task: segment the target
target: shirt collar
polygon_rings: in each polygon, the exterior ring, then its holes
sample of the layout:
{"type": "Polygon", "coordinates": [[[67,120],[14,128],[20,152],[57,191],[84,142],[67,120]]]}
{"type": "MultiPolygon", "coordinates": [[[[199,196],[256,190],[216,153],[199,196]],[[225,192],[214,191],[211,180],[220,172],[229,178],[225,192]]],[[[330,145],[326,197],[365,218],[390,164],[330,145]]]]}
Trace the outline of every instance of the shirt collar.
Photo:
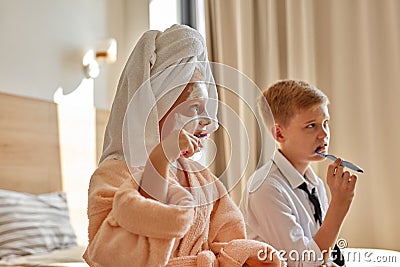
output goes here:
{"type": "Polygon", "coordinates": [[[310,183],[314,186],[318,186],[318,178],[317,176],[311,167],[308,167],[305,172],[305,177],[308,179],[306,179],[300,174],[283,154],[278,150],[276,150],[273,156],[273,161],[286,179],[288,180],[293,190],[299,186],[303,183],[306,182],[306,183],[310,183]]]}

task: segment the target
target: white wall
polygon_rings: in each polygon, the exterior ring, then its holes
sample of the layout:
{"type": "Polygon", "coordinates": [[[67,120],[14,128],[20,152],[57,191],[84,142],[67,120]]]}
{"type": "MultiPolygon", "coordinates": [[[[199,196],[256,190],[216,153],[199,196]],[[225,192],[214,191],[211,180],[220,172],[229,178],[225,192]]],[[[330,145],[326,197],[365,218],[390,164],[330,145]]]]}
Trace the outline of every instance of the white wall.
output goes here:
{"type": "Polygon", "coordinates": [[[67,192],[71,220],[79,244],[83,245],[87,244],[87,218],[86,213],[87,193],[90,177],[96,167],[96,158],[95,113],[93,106],[102,109],[110,109],[121,71],[138,38],[149,28],[149,10],[148,1],[142,0],[0,0],[0,92],[46,100],[53,101],[56,92],[60,146],[60,153],[63,184],[63,190],[67,192]],[[117,63],[101,66],[100,76],[94,80],[86,79],[83,72],[82,59],[85,53],[102,41],[112,37],[116,39],[118,44],[117,63]]]}
{"type": "Polygon", "coordinates": [[[104,109],[109,109],[113,98],[120,73],[127,58],[134,45],[143,32],[149,28],[148,1],[138,0],[0,0],[0,91],[7,93],[53,101],[53,95],[59,86],[64,90],[64,94],[68,94],[75,90],[85,77],[82,71],[82,57],[88,49],[92,48],[101,41],[111,37],[117,39],[118,45],[118,59],[116,63],[102,66],[100,75],[94,82],[95,106],[104,109]]]}

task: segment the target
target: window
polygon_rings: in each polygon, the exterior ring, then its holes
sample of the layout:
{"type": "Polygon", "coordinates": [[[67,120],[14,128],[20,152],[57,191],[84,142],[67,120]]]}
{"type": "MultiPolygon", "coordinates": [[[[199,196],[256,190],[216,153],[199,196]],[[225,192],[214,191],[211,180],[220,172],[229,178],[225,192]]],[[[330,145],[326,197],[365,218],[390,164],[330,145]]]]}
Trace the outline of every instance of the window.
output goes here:
{"type": "Polygon", "coordinates": [[[150,14],[149,17],[150,25],[150,29],[154,30],[158,30],[162,31],[169,27],[173,24],[185,24],[197,29],[203,36],[205,39],[205,23],[204,0],[151,0],[149,10],[150,14]]]}
{"type": "Polygon", "coordinates": [[[167,28],[174,24],[180,24],[178,9],[178,2],[181,0],[151,0],[149,9],[150,15],[149,17],[150,27],[151,30],[158,30],[163,31],[167,28]]]}

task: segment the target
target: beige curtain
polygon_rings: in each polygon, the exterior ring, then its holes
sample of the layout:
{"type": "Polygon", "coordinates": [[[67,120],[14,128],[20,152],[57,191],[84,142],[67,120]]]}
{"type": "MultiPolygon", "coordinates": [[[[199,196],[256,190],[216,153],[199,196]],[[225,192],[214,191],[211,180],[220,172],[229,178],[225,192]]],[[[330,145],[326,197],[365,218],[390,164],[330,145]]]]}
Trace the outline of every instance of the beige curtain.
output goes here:
{"type": "MultiPolygon", "coordinates": [[[[286,78],[304,79],[316,85],[330,97],[331,129],[331,139],[330,152],[352,161],[363,167],[367,173],[359,175],[356,197],[341,233],[351,247],[382,248],[400,250],[400,192],[399,156],[400,146],[400,81],[400,1],[395,0],[206,0],[206,14],[207,38],[210,60],[226,64],[235,68],[248,75],[262,90],[277,79],[286,78]]],[[[250,157],[248,166],[242,180],[231,194],[238,204],[241,190],[250,173],[256,168],[259,157],[260,142],[258,130],[254,129],[249,136],[250,145],[254,148],[250,157]]],[[[250,124],[254,123],[253,118],[247,118],[246,112],[241,112],[245,105],[239,101],[233,99],[222,90],[220,94],[221,100],[229,102],[238,110],[242,119],[250,124]]],[[[215,162],[216,173],[221,173],[229,162],[229,154],[215,162]]],[[[226,134],[221,134],[215,138],[220,151],[226,150],[226,134]]],[[[320,176],[325,179],[326,162],[314,166],[320,176]]]]}

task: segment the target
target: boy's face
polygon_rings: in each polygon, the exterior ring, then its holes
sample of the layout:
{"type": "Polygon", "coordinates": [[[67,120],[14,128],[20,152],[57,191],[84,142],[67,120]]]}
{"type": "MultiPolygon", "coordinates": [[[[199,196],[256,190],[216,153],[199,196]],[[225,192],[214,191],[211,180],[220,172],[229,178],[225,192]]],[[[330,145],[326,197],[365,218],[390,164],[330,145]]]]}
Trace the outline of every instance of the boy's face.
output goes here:
{"type": "Polygon", "coordinates": [[[309,109],[298,110],[286,126],[276,125],[277,128],[276,139],[280,144],[280,148],[282,152],[289,160],[294,165],[306,166],[312,161],[316,161],[323,160],[323,158],[315,154],[316,150],[322,153],[328,153],[328,148],[330,136],[330,132],[328,122],[330,117],[329,114],[327,104],[320,104],[322,105],[317,105],[309,109]]]}

